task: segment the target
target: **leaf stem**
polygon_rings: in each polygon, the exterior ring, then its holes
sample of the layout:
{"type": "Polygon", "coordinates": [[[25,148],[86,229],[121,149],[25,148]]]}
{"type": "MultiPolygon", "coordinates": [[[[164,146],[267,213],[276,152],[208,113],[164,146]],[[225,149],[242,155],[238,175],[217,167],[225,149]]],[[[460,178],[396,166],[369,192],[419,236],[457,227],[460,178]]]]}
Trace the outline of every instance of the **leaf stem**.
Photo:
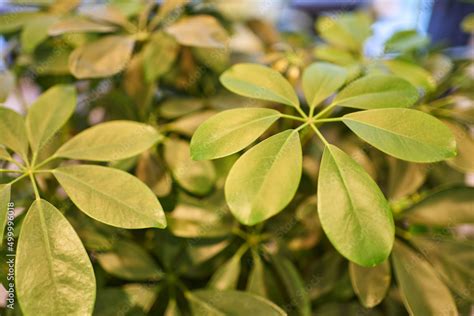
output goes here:
{"type": "Polygon", "coordinates": [[[22,179],[28,176],[28,173],[24,173],[24,174],[16,178],[7,184],[12,185],[22,179]]]}
{"type": "Polygon", "coordinates": [[[32,166],[36,169],[41,167],[54,160],[55,159],[59,158],[53,155],[41,162],[39,164],[35,166],[34,165],[32,166]]]}
{"type": "Polygon", "coordinates": [[[308,117],[304,111],[300,108],[299,107],[295,107],[299,114],[304,118],[308,118],[308,117]]]}
{"type": "Polygon", "coordinates": [[[321,133],[318,128],[313,124],[315,123],[311,123],[310,125],[312,129],[313,129],[316,134],[324,144],[325,146],[329,146],[329,144],[325,138],[321,133]]]}
{"type": "Polygon", "coordinates": [[[45,169],[43,170],[34,170],[33,174],[34,173],[52,173],[55,171],[51,169],[45,169]]]}
{"type": "Polygon", "coordinates": [[[306,127],[307,125],[312,124],[310,121],[308,121],[306,122],[295,129],[296,133],[297,132],[302,129],[306,127]]]}
{"type": "Polygon", "coordinates": [[[316,119],[312,122],[316,123],[331,122],[338,122],[342,121],[342,117],[337,117],[335,118],[318,119],[316,119]]]}
{"type": "Polygon", "coordinates": [[[40,198],[40,196],[38,188],[34,177],[32,172],[28,172],[27,174],[29,175],[34,191],[36,200],[39,200],[40,198]]]}
{"type": "Polygon", "coordinates": [[[295,116],[281,113],[280,115],[282,118],[286,118],[299,121],[306,122],[307,120],[307,119],[300,117],[295,116]]]}
{"type": "Polygon", "coordinates": [[[0,173],[24,173],[24,172],[20,170],[4,169],[0,169],[0,173]]]}
{"type": "Polygon", "coordinates": [[[333,103],[331,104],[324,109],[315,116],[312,118],[316,120],[317,119],[323,116],[330,111],[338,104],[335,103],[333,103]]]}

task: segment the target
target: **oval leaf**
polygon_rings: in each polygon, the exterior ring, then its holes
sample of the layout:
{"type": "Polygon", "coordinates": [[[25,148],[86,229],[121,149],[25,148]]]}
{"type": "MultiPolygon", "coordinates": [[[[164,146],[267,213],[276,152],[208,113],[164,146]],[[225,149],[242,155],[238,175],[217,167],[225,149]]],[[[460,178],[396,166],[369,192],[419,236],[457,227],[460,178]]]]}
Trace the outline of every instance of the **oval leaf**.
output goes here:
{"type": "Polygon", "coordinates": [[[462,224],[474,223],[474,214],[473,210],[474,200],[474,188],[470,187],[452,187],[443,189],[428,196],[407,210],[406,217],[409,223],[433,226],[446,227],[450,227],[462,224]]]}
{"type": "Polygon", "coordinates": [[[443,160],[452,157],[456,155],[456,147],[455,140],[449,128],[437,119],[420,111],[408,109],[377,109],[346,114],[343,118],[343,122],[358,136],[373,146],[382,151],[397,158],[415,162],[434,162],[443,160]]]}
{"type": "Polygon", "coordinates": [[[382,263],[374,267],[369,268],[360,266],[354,263],[350,262],[349,269],[352,286],[361,303],[364,307],[371,308],[379,304],[385,297],[389,289],[391,282],[390,262],[387,260],[382,263]]]}
{"type": "Polygon", "coordinates": [[[220,80],[225,87],[234,93],[248,97],[286,104],[298,108],[299,106],[299,100],[291,84],[277,71],[265,66],[254,64],[244,64],[235,65],[221,75],[220,80]]]}
{"type": "Polygon", "coordinates": [[[4,107],[0,107],[0,144],[2,144],[21,155],[24,160],[27,156],[28,150],[28,139],[24,120],[22,116],[14,111],[4,107]]]}
{"type": "Polygon", "coordinates": [[[165,143],[164,153],[165,159],[170,168],[174,178],[181,187],[192,193],[199,195],[204,195],[210,192],[213,187],[216,180],[216,173],[213,164],[208,161],[193,161],[190,156],[190,149],[187,142],[176,139],[173,139],[165,143]]]}
{"type": "Polygon", "coordinates": [[[90,315],[93,309],[96,291],[94,272],[86,252],[78,236],[70,224],[56,208],[45,200],[36,200],[29,210],[23,222],[18,243],[16,269],[16,288],[22,311],[25,315],[90,315]]]}
{"type": "Polygon", "coordinates": [[[54,156],[59,157],[83,160],[106,161],[120,160],[140,154],[155,144],[160,138],[158,132],[152,127],[145,124],[129,121],[111,121],[91,127],[82,132],[71,139],[58,149],[54,156]]]}
{"type": "Polygon", "coordinates": [[[155,227],[162,228],[166,227],[166,220],[162,207],[154,194],[148,187],[135,177],[125,172],[115,169],[106,167],[89,165],[73,165],[58,168],[53,171],[56,178],[77,207],[91,217],[102,222],[113,226],[127,228],[140,228],[155,227]]]}
{"type": "Polygon", "coordinates": [[[324,149],[318,182],[318,205],[319,217],[324,231],[335,248],[345,257],[361,266],[372,267],[382,262],[389,256],[394,240],[394,225],[392,215],[388,203],[377,185],[361,166],[337,147],[330,145],[324,149]]]}
{"type": "Polygon", "coordinates": [[[240,222],[246,225],[254,225],[278,213],[290,202],[297,190],[300,180],[302,169],[302,150],[298,132],[291,130],[287,130],[265,140],[252,148],[239,158],[232,168],[225,183],[225,189],[226,199],[233,214],[240,222]]]}
{"type": "Polygon", "coordinates": [[[424,89],[426,92],[430,92],[436,89],[436,81],[430,73],[426,70],[418,65],[403,61],[399,60],[387,60],[383,62],[391,72],[396,75],[406,80],[416,87],[424,89]]]}
{"type": "Polygon", "coordinates": [[[327,63],[319,62],[312,64],[304,70],[302,79],[303,81],[303,89],[307,103],[311,108],[315,108],[320,103],[326,99],[337,90],[344,85],[347,77],[347,71],[341,67],[327,63]]]}
{"type": "Polygon", "coordinates": [[[69,58],[69,68],[72,74],[78,79],[91,78],[97,78],[110,76],[122,71],[129,61],[134,47],[134,39],[129,36],[114,35],[105,37],[77,48],[72,52],[69,58]]]}
{"type": "Polygon", "coordinates": [[[260,135],[280,117],[280,113],[275,110],[263,108],[246,108],[244,109],[234,109],[225,111],[215,115],[200,125],[194,134],[191,143],[191,155],[194,160],[214,159],[230,155],[237,152],[246,147],[256,140],[260,135]]]}
{"type": "Polygon", "coordinates": [[[67,33],[80,33],[85,32],[106,33],[114,31],[116,27],[112,25],[104,24],[90,20],[86,18],[78,16],[70,16],[72,17],[67,17],[55,23],[49,27],[48,32],[49,36],[54,36],[61,35],[67,33]]]}
{"type": "Polygon", "coordinates": [[[411,315],[458,315],[455,303],[448,289],[439,278],[432,266],[419,255],[406,246],[399,242],[395,242],[394,253],[392,257],[395,273],[398,283],[403,301],[405,306],[411,315]]]}
{"type": "Polygon", "coordinates": [[[220,290],[197,290],[199,291],[189,292],[186,295],[190,303],[193,315],[222,316],[226,315],[241,316],[255,315],[276,316],[282,316],[287,314],[283,310],[273,303],[263,298],[262,297],[239,291],[229,290],[224,291],[220,290]]]}
{"type": "Polygon", "coordinates": [[[418,91],[409,82],[395,76],[387,75],[369,75],[357,80],[350,84],[337,95],[333,102],[341,106],[362,109],[391,108],[402,108],[411,106],[416,102],[419,96],[418,91]]]}
{"type": "Polygon", "coordinates": [[[34,153],[37,153],[69,119],[73,113],[76,106],[76,92],[74,86],[64,85],[56,85],[45,92],[35,101],[29,109],[26,119],[26,127],[31,146],[34,153]]]}

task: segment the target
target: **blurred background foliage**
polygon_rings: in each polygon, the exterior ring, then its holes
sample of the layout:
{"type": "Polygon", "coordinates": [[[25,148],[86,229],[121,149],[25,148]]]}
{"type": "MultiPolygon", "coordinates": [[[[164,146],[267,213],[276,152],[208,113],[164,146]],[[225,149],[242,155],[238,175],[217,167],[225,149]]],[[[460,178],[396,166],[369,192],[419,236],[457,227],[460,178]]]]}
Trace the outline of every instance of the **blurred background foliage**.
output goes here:
{"type": "MultiPolygon", "coordinates": [[[[299,1],[198,1],[172,0],[160,2],[110,0],[104,3],[91,1],[16,0],[1,5],[0,32],[3,36],[0,81],[0,98],[4,105],[23,113],[39,93],[58,83],[75,84],[79,97],[77,111],[69,123],[48,146],[49,153],[54,152],[69,136],[100,122],[119,119],[132,120],[151,124],[162,134],[162,141],[155,147],[137,157],[109,163],[113,167],[132,173],[148,185],[159,198],[166,212],[168,229],[123,230],[99,223],[77,211],[51,177],[43,176],[39,184],[49,200],[54,202],[73,225],[92,260],[97,281],[96,315],[212,315],[205,305],[215,303],[206,289],[246,291],[250,298],[237,291],[219,301],[238,316],[246,302],[262,315],[266,312],[255,297],[264,297],[292,315],[403,315],[414,309],[421,315],[441,315],[447,304],[455,304],[460,315],[471,315],[474,296],[474,245],[472,241],[474,217],[474,143],[472,131],[474,120],[474,28],[473,5],[466,1],[299,1]],[[319,224],[315,192],[322,149],[316,139],[304,138],[303,176],[296,196],[283,212],[254,227],[241,226],[230,214],[223,193],[224,180],[239,154],[212,161],[192,161],[189,155],[189,140],[200,123],[219,111],[236,107],[276,107],[284,113],[290,110],[271,103],[240,97],[225,90],[219,83],[219,75],[236,62],[253,62],[267,65],[282,73],[302,96],[300,81],[303,68],[316,61],[326,61],[343,66],[351,73],[350,80],[372,73],[392,73],[405,79],[418,88],[421,97],[416,107],[441,119],[454,133],[458,146],[458,156],[443,163],[415,164],[389,157],[350,135],[342,125],[322,127],[324,134],[365,168],[389,199],[397,224],[396,256],[375,268],[363,268],[349,262],[339,254],[328,241],[319,224]],[[439,2],[451,3],[451,7],[444,12],[447,23],[439,18],[439,2]],[[435,32],[440,24],[449,31],[435,32]]],[[[30,188],[26,186],[11,196],[17,207],[16,232],[20,231],[25,207],[33,200],[30,188]]],[[[290,126],[278,126],[289,122],[278,122],[264,136],[290,126]]],[[[4,315],[22,315],[19,307],[13,311],[4,309],[4,315]]],[[[2,259],[2,284],[7,269],[2,259]]],[[[10,179],[2,174],[1,183],[10,179]]]]}

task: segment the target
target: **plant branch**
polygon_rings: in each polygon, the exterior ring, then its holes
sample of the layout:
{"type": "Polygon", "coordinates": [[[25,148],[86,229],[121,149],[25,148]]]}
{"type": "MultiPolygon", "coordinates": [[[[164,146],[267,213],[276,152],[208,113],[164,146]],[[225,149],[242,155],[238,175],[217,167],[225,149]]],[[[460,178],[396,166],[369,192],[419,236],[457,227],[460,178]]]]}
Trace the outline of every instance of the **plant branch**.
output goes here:
{"type": "Polygon", "coordinates": [[[313,124],[315,123],[311,123],[310,125],[312,129],[313,129],[316,134],[324,144],[325,146],[329,146],[329,144],[327,140],[325,138],[321,133],[318,128],[313,124]]]}

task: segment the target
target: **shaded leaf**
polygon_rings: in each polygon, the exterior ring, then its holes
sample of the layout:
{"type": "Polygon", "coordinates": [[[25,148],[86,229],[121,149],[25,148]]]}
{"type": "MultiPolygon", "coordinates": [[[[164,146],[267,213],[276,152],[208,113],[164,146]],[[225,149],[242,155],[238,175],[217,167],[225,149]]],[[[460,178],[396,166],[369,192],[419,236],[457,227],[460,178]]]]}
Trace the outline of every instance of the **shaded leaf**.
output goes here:
{"type": "Polygon", "coordinates": [[[458,315],[455,303],[447,287],[441,281],[431,265],[415,252],[400,242],[396,242],[394,246],[394,253],[392,257],[396,277],[404,304],[410,314],[417,315],[434,315],[438,314],[447,315],[458,315]]]}
{"type": "Polygon", "coordinates": [[[241,269],[240,264],[242,256],[247,248],[243,248],[235,253],[228,261],[224,263],[215,271],[210,280],[208,284],[209,287],[219,290],[228,290],[236,288],[241,269]]]}
{"type": "Polygon", "coordinates": [[[38,12],[28,11],[20,11],[18,12],[7,13],[0,15],[0,33],[3,34],[13,32],[19,30],[25,23],[29,21],[33,18],[39,15],[38,12]]]}
{"type": "Polygon", "coordinates": [[[66,17],[55,23],[49,27],[48,32],[49,36],[54,36],[61,35],[67,33],[80,33],[84,32],[107,33],[116,30],[116,26],[96,22],[86,18],[78,16],[72,16],[70,17],[66,17]]]}
{"type": "Polygon", "coordinates": [[[4,235],[7,222],[9,220],[8,215],[9,206],[11,194],[11,185],[9,184],[0,184],[0,247],[3,243],[4,235]]]}
{"type": "Polygon", "coordinates": [[[8,148],[20,154],[24,160],[26,159],[28,151],[28,139],[24,121],[23,117],[14,111],[4,107],[0,107],[0,144],[4,145],[8,148]]]}
{"type": "Polygon", "coordinates": [[[158,79],[170,69],[178,55],[179,47],[178,43],[170,36],[162,32],[157,32],[152,35],[149,41],[144,48],[143,52],[145,77],[148,82],[152,82],[158,79]]]}
{"type": "Polygon", "coordinates": [[[69,68],[72,74],[78,79],[93,78],[97,78],[111,76],[123,70],[128,63],[131,57],[135,42],[133,38],[129,36],[117,35],[105,37],[77,48],[72,52],[69,58],[69,68]]]}
{"type": "Polygon", "coordinates": [[[418,88],[421,88],[428,92],[434,91],[436,88],[436,82],[430,73],[423,68],[415,64],[399,60],[387,60],[383,62],[387,68],[394,74],[406,80],[418,88]]]}
{"type": "Polygon", "coordinates": [[[361,303],[364,307],[371,308],[379,304],[387,294],[391,283],[391,272],[389,260],[387,260],[376,266],[368,268],[360,266],[354,263],[350,262],[349,269],[352,286],[361,303]]]}
{"type": "Polygon", "coordinates": [[[165,29],[166,32],[174,37],[180,44],[188,46],[221,48],[227,46],[228,37],[227,32],[219,23],[217,19],[209,15],[195,15],[183,18],[182,18],[175,23],[165,29]]]}
{"type": "Polygon", "coordinates": [[[449,127],[455,138],[457,146],[457,156],[451,159],[447,160],[447,162],[449,165],[462,172],[474,172],[474,139],[470,132],[458,124],[446,121],[442,122],[449,127]]]}
{"type": "Polygon", "coordinates": [[[96,257],[102,268],[108,273],[116,277],[127,280],[138,281],[144,281],[159,280],[163,276],[163,272],[159,268],[150,255],[146,251],[136,244],[128,241],[122,241],[120,240],[115,243],[113,250],[105,253],[97,254],[96,257]]]}

